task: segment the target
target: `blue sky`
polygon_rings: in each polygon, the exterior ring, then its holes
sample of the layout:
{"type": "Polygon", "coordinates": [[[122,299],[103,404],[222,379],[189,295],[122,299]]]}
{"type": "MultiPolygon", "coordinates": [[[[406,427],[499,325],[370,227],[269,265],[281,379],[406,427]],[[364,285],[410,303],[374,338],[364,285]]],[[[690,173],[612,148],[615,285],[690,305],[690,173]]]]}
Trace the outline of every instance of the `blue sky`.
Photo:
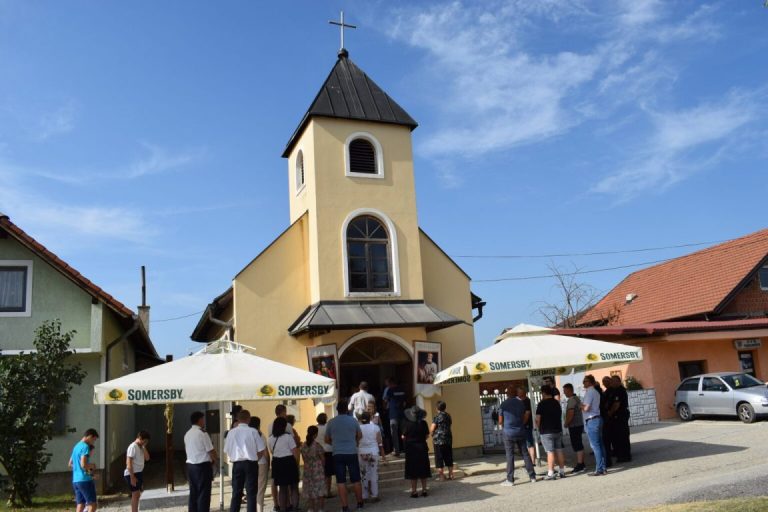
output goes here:
{"type": "MultiPolygon", "coordinates": [[[[541,323],[539,303],[556,299],[552,279],[488,282],[483,280],[550,274],[548,266],[592,270],[671,258],[696,248],[594,256],[490,259],[458,256],[563,254],[654,247],[730,239],[766,227],[768,66],[768,11],[761,0],[713,3],[645,1],[370,2],[24,1],[0,0],[0,211],[130,308],[140,303],[139,266],[147,265],[153,339],[160,353],[183,355],[195,346],[188,338],[198,317],[160,322],[199,311],[228,286],[232,277],[288,225],[288,174],[281,150],[334,63],[339,31],[326,23],[341,11],[360,28],[346,34],[351,58],[421,123],[413,135],[420,225],[476,280],[472,289],[488,302],[485,316],[476,326],[477,345],[485,347],[502,328],[524,321],[541,323]]],[[[584,274],[578,279],[605,293],[632,269],[584,274]]]]}

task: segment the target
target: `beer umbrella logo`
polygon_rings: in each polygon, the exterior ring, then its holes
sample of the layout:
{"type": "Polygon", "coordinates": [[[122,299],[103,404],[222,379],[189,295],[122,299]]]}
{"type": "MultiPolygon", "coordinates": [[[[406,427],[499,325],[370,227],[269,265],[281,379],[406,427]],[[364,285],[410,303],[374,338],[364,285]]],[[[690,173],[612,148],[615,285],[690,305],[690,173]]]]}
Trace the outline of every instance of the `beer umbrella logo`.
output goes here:
{"type": "Polygon", "coordinates": [[[472,378],[473,381],[478,382],[482,380],[482,375],[478,374],[477,375],[473,375],[472,378]]]}
{"type": "Polygon", "coordinates": [[[276,394],[276,389],[272,386],[268,384],[261,386],[258,391],[258,395],[261,396],[265,396],[269,397],[277,395],[276,394]]]}
{"type": "Polygon", "coordinates": [[[586,357],[588,361],[592,362],[599,361],[599,359],[600,359],[598,355],[593,353],[589,353],[586,357]]]}
{"type": "Polygon", "coordinates": [[[488,365],[483,362],[479,362],[475,364],[474,369],[477,372],[484,372],[488,371],[488,365]]]}
{"type": "Polygon", "coordinates": [[[125,400],[126,395],[125,392],[119,389],[115,388],[116,389],[113,389],[107,393],[107,400],[112,401],[120,401],[125,400]]]}
{"type": "Polygon", "coordinates": [[[559,367],[557,368],[555,373],[558,375],[562,375],[568,372],[567,368],[563,367],[559,367]]]}

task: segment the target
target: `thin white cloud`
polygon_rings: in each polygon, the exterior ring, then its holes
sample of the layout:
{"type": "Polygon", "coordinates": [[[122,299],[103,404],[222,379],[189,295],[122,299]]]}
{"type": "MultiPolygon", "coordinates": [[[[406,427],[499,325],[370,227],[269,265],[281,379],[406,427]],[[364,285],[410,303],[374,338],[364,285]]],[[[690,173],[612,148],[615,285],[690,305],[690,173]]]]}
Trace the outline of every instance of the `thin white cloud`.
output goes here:
{"type": "Polygon", "coordinates": [[[620,11],[618,19],[622,26],[636,28],[654,22],[660,17],[663,6],[659,0],[621,0],[618,4],[620,11]]]}
{"type": "Polygon", "coordinates": [[[139,209],[134,210],[124,207],[86,206],[72,205],[52,199],[31,190],[18,182],[15,172],[16,168],[0,161],[0,179],[4,185],[0,189],[0,211],[7,215],[23,227],[29,226],[33,229],[43,230],[58,234],[61,242],[68,240],[77,243],[78,238],[96,239],[109,239],[143,243],[157,234],[156,230],[152,228],[139,209]]]}
{"type": "MultiPolygon", "coordinates": [[[[589,2],[516,1],[479,4],[455,1],[426,8],[416,7],[399,11],[389,36],[425,52],[426,69],[433,74],[431,98],[435,98],[440,117],[438,127],[427,134],[419,150],[428,157],[443,159],[447,156],[475,157],[498,151],[507,151],[521,145],[539,143],[568,133],[592,119],[599,119],[614,125],[629,115],[654,125],[661,122],[647,105],[663,104],[659,97],[673,89],[679,75],[679,66],[668,58],[665,46],[675,42],[717,39],[719,28],[714,16],[717,7],[703,4],[685,18],[673,18],[670,6],[658,0],[624,0],[616,3],[589,2]],[[577,34],[577,38],[564,37],[541,44],[547,34],[556,33],[567,35],[577,34]],[[579,41],[579,47],[570,44],[574,39],[579,41]]],[[[658,179],[668,184],[687,174],[661,165],[658,179]]],[[[455,173],[439,170],[439,175],[448,187],[461,183],[455,173]]],[[[650,176],[646,166],[641,166],[626,175],[650,176]]]]}
{"type": "Polygon", "coordinates": [[[740,148],[737,140],[751,123],[761,116],[766,98],[765,89],[751,92],[733,91],[721,101],[705,103],[689,109],[649,113],[653,122],[653,133],[638,152],[640,156],[627,163],[601,180],[592,188],[593,192],[610,195],[621,201],[625,201],[650,190],[663,190],[696,173],[710,168],[727,156],[732,148],[740,148]]]}
{"type": "MultiPolygon", "coordinates": [[[[126,165],[115,165],[114,170],[80,169],[49,169],[32,166],[14,166],[17,173],[31,176],[35,176],[70,185],[89,186],[106,181],[138,179],[170,172],[179,172],[203,160],[207,152],[205,148],[196,148],[181,150],[171,150],[155,144],[143,142],[141,144],[145,154],[126,165]]],[[[9,168],[12,164],[5,162],[5,167],[9,168]]]]}
{"type": "Polygon", "coordinates": [[[74,122],[76,114],[76,108],[73,101],[69,101],[64,105],[54,110],[43,115],[38,124],[35,135],[38,140],[44,141],[53,136],[64,134],[72,131],[74,127],[74,122]]]}
{"type": "Polygon", "coordinates": [[[129,165],[125,171],[112,174],[108,174],[108,176],[128,179],[133,179],[142,177],[180,169],[199,160],[206,152],[202,149],[197,149],[182,151],[170,151],[160,146],[144,142],[142,145],[149,154],[129,165]]]}

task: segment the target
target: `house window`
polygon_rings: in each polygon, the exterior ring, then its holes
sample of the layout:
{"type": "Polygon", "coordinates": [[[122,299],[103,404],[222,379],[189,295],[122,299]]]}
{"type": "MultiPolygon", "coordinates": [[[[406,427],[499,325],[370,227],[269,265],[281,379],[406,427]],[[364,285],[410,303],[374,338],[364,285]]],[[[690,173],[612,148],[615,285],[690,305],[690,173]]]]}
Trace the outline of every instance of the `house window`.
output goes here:
{"type": "Polygon", "coordinates": [[[678,362],[679,373],[681,380],[690,377],[706,373],[706,361],[702,360],[697,361],[682,361],[678,362]]]}
{"type": "Polygon", "coordinates": [[[768,264],[759,269],[758,274],[760,289],[768,291],[768,264]]]}
{"type": "Polygon", "coordinates": [[[346,142],[346,175],[349,176],[369,178],[383,178],[383,159],[381,145],[371,134],[360,132],[350,135],[346,142]]]}
{"type": "Polygon", "coordinates": [[[31,276],[32,261],[0,261],[0,316],[29,316],[30,312],[31,276]]]}
{"type": "Polygon", "coordinates": [[[303,188],[305,184],[305,178],[304,163],[303,152],[299,149],[296,159],[295,167],[296,183],[296,188],[297,192],[303,188]]]}
{"type": "Polygon", "coordinates": [[[394,289],[390,262],[390,237],[383,223],[373,216],[365,215],[354,218],[349,224],[346,231],[349,287],[349,292],[390,292],[394,289]]]}

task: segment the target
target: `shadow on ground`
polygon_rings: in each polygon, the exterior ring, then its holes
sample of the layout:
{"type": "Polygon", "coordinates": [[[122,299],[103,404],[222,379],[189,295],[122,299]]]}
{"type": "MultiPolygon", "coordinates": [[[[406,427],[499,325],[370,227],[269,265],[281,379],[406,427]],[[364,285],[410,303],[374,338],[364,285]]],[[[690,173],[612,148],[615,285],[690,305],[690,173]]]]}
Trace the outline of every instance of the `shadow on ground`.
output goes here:
{"type": "Polygon", "coordinates": [[[653,440],[641,441],[632,443],[632,462],[628,464],[633,467],[656,464],[669,461],[683,461],[695,458],[745,451],[746,447],[724,444],[706,443],[694,441],[687,441],[676,439],[655,439],[653,440]]]}

